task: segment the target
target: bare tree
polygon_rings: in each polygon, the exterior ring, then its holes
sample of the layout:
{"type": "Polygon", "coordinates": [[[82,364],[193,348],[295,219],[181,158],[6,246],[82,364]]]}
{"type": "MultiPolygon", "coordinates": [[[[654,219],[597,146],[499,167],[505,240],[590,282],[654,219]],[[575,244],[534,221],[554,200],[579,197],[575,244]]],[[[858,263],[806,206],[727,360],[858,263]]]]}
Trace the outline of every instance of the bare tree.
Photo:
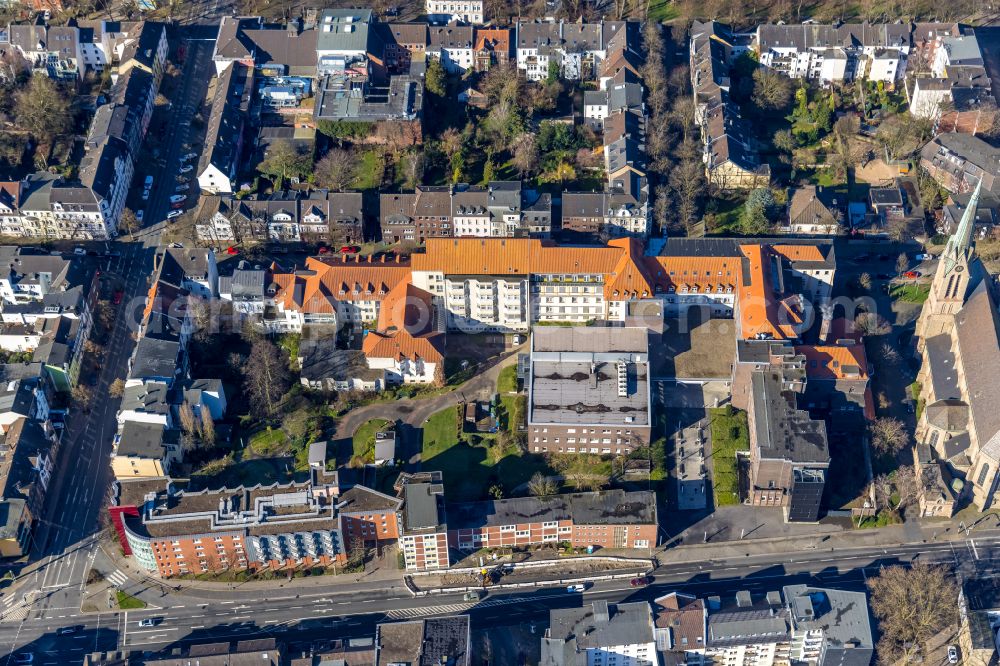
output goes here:
{"type": "Polygon", "coordinates": [[[867,312],[859,312],[856,317],[854,323],[856,329],[866,336],[883,335],[889,332],[891,328],[885,320],[875,313],[867,312]]]}
{"type": "Polygon", "coordinates": [[[904,424],[898,419],[891,417],[878,417],[869,425],[869,432],[873,449],[880,454],[888,454],[895,455],[907,444],[908,436],[904,424]]]}
{"type": "Polygon", "coordinates": [[[200,429],[198,421],[193,409],[190,403],[184,402],[180,407],[178,412],[182,430],[189,436],[194,437],[200,435],[200,429]]]}
{"type": "Polygon", "coordinates": [[[866,272],[862,272],[857,278],[857,284],[859,288],[865,291],[870,291],[872,284],[872,279],[870,274],[866,272]]]}
{"type": "Polygon", "coordinates": [[[895,267],[898,274],[906,272],[909,266],[909,259],[905,253],[901,253],[897,258],[895,267]]]}
{"type": "Polygon", "coordinates": [[[289,381],[289,373],[287,364],[281,357],[280,351],[270,340],[258,336],[252,342],[249,356],[243,367],[245,375],[244,385],[254,408],[264,414],[267,418],[271,418],[277,413],[279,404],[287,388],[289,381]]]}
{"type": "Polygon", "coordinates": [[[522,179],[536,172],[540,163],[539,151],[535,134],[525,133],[518,136],[514,141],[512,164],[522,179]]]}
{"type": "Polygon", "coordinates": [[[541,472],[536,472],[528,482],[528,489],[531,495],[537,497],[553,495],[557,493],[558,489],[557,483],[551,478],[542,474],[541,472]]]}
{"type": "Polygon", "coordinates": [[[330,190],[341,191],[349,188],[354,180],[356,167],[356,157],[350,150],[335,148],[329,151],[316,164],[314,170],[317,184],[330,190]]]}
{"type": "Polygon", "coordinates": [[[17,126],[28,133],[37,141],[50,144],[58,136],[70,131],[72,122],[68,100],[60,87],[45,75],[33,75],[27,84],[14,95],[14,119],[17,126]]]}
{"type": "Polygon", "coordinates": [[[899,363],[901,359],[901,357],[897,349],[888,343],[884,343],[879,349],[881,360],[888,365],[895,365],[899,363]]]}
{"type": "Polygon", "coordinates": [[[898,565],[882,569],[878,576],[869,578],[870,604],[873,613],[878,620],[882,637],[878,644],[879,664],[915,663],[917,654],[926,650],[928,641],[939,632],[957,619],[956,605],[957,591],[955,584],[944,568],[917,561],[909,569],[898,565]]]}
{"type": "Polygon", "coordinates": [[[130,208],[126,208],[122,212],[119,218],[119,228],[127,233],[131,239],[140,225],[137,216],[130,208]]]}
{"type": "Polygon", "coordinates": [[[203,442],[206,446],[210,447],[215,444],[216,436],[215,426],[213,418],[209,409],[202,407],[200,415],[200,435],[203,442]]]}
{"type": "Polygon", "coordinates": [[[773,111],[785,108],[791,99],[792,88],[790,79],[776,71],[765,67],[759,67],[752,73],[753,85],[752,102],[762,111],[773,111]]]}

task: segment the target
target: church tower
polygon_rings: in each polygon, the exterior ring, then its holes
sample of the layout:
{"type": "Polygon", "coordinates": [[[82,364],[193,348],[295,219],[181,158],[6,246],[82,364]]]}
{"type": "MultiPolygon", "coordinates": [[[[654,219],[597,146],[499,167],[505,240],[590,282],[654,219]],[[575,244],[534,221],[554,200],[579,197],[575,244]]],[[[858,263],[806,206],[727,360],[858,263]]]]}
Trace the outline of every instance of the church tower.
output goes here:
{"type": "Polygon", "coordinates": [[[924,304],[916,326],[917,348],[920,352],[927,338],[950,331],[954,324],[954,317],[962,307],[968,296],[981,279],[981,267],[975,256],[972,235],[982,184],[980,180],[954,232],[950,237],[940,258],[927,300],[924,304]]]}

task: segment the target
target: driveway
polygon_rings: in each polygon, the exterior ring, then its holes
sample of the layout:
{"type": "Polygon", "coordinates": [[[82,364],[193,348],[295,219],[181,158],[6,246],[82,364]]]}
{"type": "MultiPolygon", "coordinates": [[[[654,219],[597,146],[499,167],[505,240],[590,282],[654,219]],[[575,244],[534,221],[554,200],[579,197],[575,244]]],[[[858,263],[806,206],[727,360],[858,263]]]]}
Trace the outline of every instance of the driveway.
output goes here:
{"type": "Polygon", "coordinates": [[[465,401],[487,399],[495,392],[498,375],[503,368],[516,363],[518,350],[514,350],[503,356],[467,382],[456,386],[447,392],[431,396],[397,400],[392,402],[378,402],[350,411],[338,421],[334,436],[335,440],[351,439],[358,427],[373,418],[382,418],[419,428],[429,416],[449,406],[465,401]]]}

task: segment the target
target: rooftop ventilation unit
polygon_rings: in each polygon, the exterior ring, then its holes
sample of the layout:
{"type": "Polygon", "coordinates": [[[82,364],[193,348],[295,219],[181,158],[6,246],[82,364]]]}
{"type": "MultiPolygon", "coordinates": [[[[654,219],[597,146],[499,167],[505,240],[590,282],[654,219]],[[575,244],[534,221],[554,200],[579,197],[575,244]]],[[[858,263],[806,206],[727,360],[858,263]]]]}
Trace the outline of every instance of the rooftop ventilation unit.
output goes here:
{"type": "Polygon", "coordinates": [[[627,362],[617,362],[618,392],[619,397],[628,397],[628,377],[627,362]]]}

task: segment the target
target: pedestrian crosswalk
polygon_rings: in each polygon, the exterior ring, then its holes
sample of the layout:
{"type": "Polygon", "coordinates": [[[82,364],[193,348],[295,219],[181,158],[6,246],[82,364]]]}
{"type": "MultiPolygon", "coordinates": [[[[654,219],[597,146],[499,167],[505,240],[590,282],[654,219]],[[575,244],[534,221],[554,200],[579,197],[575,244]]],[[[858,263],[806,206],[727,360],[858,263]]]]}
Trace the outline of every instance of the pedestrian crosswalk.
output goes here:
{"type": "Polygon", "coordinates": [[[112,583],[116,587],[120,588],[128,584],[129,578],[122,572],[116,569],[114,572],[106,575],[106,579],[112,583]]]}
{"type": "Polygon", "coordinates": [[[474,602],[426,607],[397,609],[388,611],[387,616],[391,619],[401,619],[428,616],[449,615],[463,613],[473,608],[485,608],[523,602],[524,598],[512,597],[489,599],[478,602],[474,602]]]}
{"type": "Polygon", "coordinates": [[[17,593],[5,595],[0,602],[0,622],[10,622],[21,621],[27,617],[30,607],[25,601],[22,595],[17,593]]]}

